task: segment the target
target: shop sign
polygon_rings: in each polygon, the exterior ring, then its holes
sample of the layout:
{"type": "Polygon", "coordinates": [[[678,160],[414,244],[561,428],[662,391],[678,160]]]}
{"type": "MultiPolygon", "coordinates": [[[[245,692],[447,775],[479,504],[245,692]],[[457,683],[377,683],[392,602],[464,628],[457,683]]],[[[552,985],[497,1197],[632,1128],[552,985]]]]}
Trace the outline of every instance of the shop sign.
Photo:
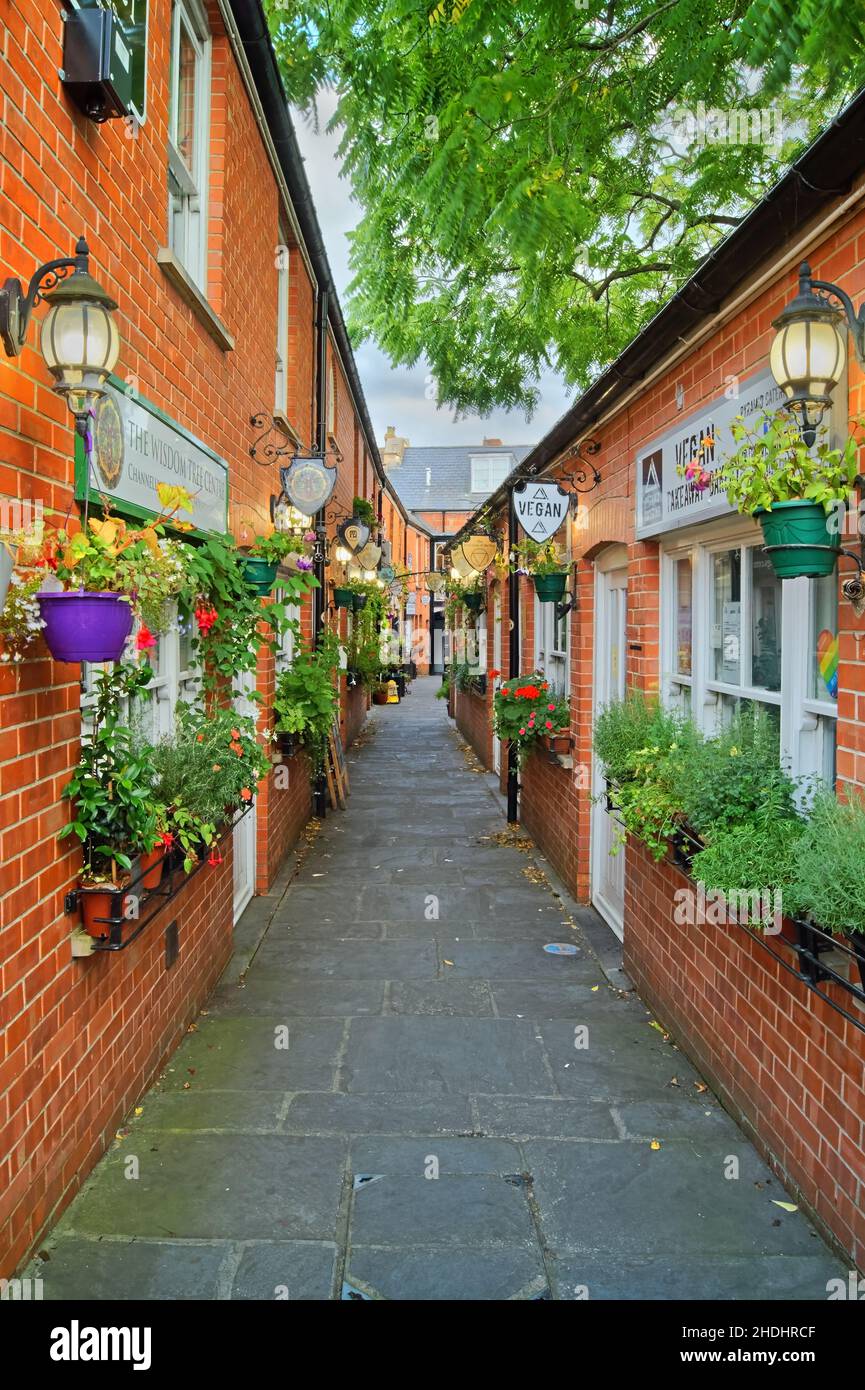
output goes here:
{"type": "Polygon", "coordinates": [[[293,456],[290,464],[280,468],[281,486],[283,492],[294,507],[305,516],[312,517],[325,507],[333,492],[336,482],[337,470],[326,465],[322,456],[293,456]]]}
{"type": "Polygon", "coordinates": [[[637,456],[636,494],[637,498],[636,537],[641,539],[696,522],[729,514],[733,510],[724,493],[713,481],[703,490],[697,489],[676,471],[679,466],[685,467],[700,450],[701,467],[712,474],[735,447],[730,425],[740,415],[749,424],[763,412],[777,409],[783,401],[783,395],[768,369],[745,381],[729,387],[723,395],[690,416],[674,429],[655,441],[637,456]],[[714,441],[711,445],[702,444],[704,440],[714,441]]]}
{"type": "MultiPolygon", "coordinates": [[[[90,500],[98,503],[106,497],[117,510],[151,514],[158,511],[157,484],[164,483],[186,487],[193,500],[192,517],[184,516],[197,530],[225,533],[228,523],[228,468],[225,462],[171,418],[126,385],[109,383],[97,406],[91,429],[92,444],[89,489],[90,500]]],[[[82,442],[77,438],[76,496],[82,501],[85,495],[86,461],[82,442]]]]}
{"type": "Polygon", "coordinates": [[[513,488],[513,503],[518,522],[527,535],[540,544],[554,536],[568,515],[571,497],[556,483],[523,482],[513,488]]]}
{"type": "Polygon", "coordinates": [[[492,563],[497,552],[496,541],[484,533],[476,533],[466,538],[462,544],[462,552],[465,558],[475,571],[482,572],[492,563]]]}

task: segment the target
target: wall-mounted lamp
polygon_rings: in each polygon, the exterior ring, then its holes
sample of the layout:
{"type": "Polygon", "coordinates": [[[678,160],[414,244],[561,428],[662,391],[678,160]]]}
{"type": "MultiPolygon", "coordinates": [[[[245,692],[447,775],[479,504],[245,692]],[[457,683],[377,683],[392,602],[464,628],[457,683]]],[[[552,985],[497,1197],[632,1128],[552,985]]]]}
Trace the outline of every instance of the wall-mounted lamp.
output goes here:
{"type": "Polygon", "coordinates": [[[852,338],[857,362],[865,368],[865,304],[857,313],[849,296],[837,285],[812,278],[809,262],[802,262],[799,271],[799,292],[773,323],[777,331],[770,352],[770,365],[775,380],[786,397],[785,404],[795,415],[804,442],[810,447],[825,411],[831,404],[832,392],[843,374],[846,357],[846,338],[842,326],[845,319],[852,338]],[[838,300],[840,307],[829,304],[829,295],[838,300]]]}
{"type": "Polygon", "coordinates": [[[89,414],[105,388],[105,382],[116,364],[120,345],[119,332],[112,316],[118,305],[89,273],[89,250],[85,239],[78,239],[75,256],[57,259],[40,266],[31,279],[26,294],[18,278],[8,278],[0,290],[0,339],[8,356],[17,357],[24,347],[32,311],[43,299],[50,307],[42,322],[40,344],[45,363],[55,380],[54,391],[65,397],[81,436],[86,435],[89,414]]]}

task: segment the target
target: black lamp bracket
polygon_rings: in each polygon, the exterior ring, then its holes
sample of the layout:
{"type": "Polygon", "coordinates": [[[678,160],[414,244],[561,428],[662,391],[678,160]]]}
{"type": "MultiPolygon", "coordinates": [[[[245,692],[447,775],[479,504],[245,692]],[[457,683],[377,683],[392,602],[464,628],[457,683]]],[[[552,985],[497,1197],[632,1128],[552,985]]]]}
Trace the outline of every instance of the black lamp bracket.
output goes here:
{"type": "Polygon", "coordinates": [[[42,299],[43,295],[74,271],[89,273],[89,250],[86,240],[82,237],[76,242],[76,252],[74,256],[55,259],[40,266],[32,277],[25,294],[21,281],[16,278],[7,278],[0,290],[0,334],[7,356],[14,357],[19,355],[24,346],[30,319],[34,308],[42,299]]]}
{"type": "MultiPolygon", "coordinates": [[[[279,417],[262,410],[249,417],[249,422],[252,428],[260,432],[249,448],[250,457],[261,466],[269,466],[287,456],[294,457],[307,454],[311,457],[323,457],[318,451],[306,449],[300,441],[300,437],[279,417]],[[287,443],[281,444],[271,439],[271,435],[276,435],[287,443]]],[[[342,455],[331,449],[325,452],[324,457],[340,461],[342,455]]]]}
{"type": "Polygon", "coordinates": [[[857,312],[849,295],[836,284],[810,278],[810,267],[804,262],[800,272],[800,292],[807,292],[808,288],[819,293],[818,297],[825,300],[835,298],[842,306],[853,342],[856,358],[859,365],[865,367],[865,302],[857,312]]]}

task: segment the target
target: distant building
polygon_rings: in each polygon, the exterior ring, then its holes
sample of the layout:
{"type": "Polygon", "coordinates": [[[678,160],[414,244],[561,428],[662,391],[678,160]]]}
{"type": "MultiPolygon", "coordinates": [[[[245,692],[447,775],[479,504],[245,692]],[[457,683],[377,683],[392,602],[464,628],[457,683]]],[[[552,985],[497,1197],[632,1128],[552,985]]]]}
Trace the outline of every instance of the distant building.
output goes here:
{"type": "MultiPolygon", "coordinates": [[[[411,447],[408,439],[397,435],[394,426],[387,426],[381,456],[388,482],[411,517],[416,517],[431,534],[428,568],[442,568],[441,552],[448,537],[455,534],[526,456],[533,445],[506,445],[498,438],[485,438],[481,444],[411,447]]],[[[444,597],[433,600],[430,623],[431,647],[430,671],[441,671],[447,658],[444,617],[444,597]]]]}

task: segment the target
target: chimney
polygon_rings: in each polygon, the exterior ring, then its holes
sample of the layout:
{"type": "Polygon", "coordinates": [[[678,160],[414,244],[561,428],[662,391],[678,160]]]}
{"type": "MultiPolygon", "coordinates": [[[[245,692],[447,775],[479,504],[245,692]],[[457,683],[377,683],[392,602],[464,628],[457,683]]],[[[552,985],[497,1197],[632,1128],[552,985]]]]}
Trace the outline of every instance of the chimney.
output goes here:
{"type": "Polygon", "coordinates": [[[502,440],[498,438],[483,438],[483,447],[502,447],[502,440]]]}
{"type": "Polygon", "coordinates": [[[403,460],[404,451],[409,444],[409,440],[396,435],[394,426],[390,425],[386,427],[384,441],[382,449],[382,461],[386,470],[399,467],[403,460]]]}

